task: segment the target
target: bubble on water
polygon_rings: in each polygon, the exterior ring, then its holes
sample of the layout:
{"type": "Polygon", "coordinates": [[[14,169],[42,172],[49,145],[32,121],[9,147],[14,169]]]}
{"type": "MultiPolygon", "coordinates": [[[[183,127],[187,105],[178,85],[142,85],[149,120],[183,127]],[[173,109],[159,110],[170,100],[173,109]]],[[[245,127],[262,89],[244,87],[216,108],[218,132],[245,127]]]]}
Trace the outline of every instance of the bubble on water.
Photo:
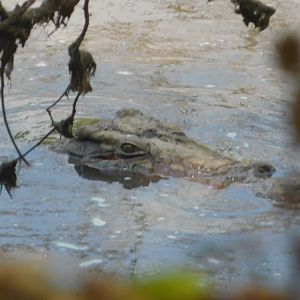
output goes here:
{"type": "Polygon", "coordinates": [[[204,87],[209,88],[215,88],[217,86],[213,84],[209,84],[204,87]]]}
{"type": "Polygon", "coordinates": [[[207,259],[208,263],[216,265],[220,264],[220,260],[217,259],[212,257],[208,257],[207,259]]]}
{"type": "Polygon", "coordinates": [[[229,138],[234,139],[237,135],[237,133],[233,132],[229,132],[225,135],[229,138]]]}
{"type": "Polygon", "coordinates": [[[203,42],[199,44],[200,47],[209,46],[210,44],[210,42],[206,41],[203,42]]]}
{"type": "Polygon", "coordinates": [[[100,218],[98,217],[94,218],[92,220],[93,225],[96,226],[101,227],[107,224],[106,223],[106,222],[100,218]]]}
{"type": "Polygon", "coordinates": [[[275,224],[271,221],[262,221],[258,223],[262,226],[267,226],[271,227],[275,224]]]}
{"type": "Polygon", "coordinates": [[[120,230],[117,230],[113,233],[118,234],[119,234],[123,231],[120,230]]]}
{"type": "Polygon", "coordinates": [[[134,3],[130,2],[127,2],[127,4],[126,2],[124,6],[129,7],[134,7],[134,3]]]}
{"type": "Polygon", "coordinates": [[[80,246],[73,244],[65,242],[55,242],[54,244],[58,247],[72,250],[76,250],[81,251],[86,250],[89,248],[86,246],[80,246]]]}
{"type": "Polygon", "coordinates": [[[250,147],[248,143],[244,143],[243,145],[245,149],[246,147],[248,149],[250,147]]]}
{"type": "Polygon", "coordinates": [[[107,199],[100,197],[92,197],[91,200],[97,202],[99,207],[107,207],[109,206],[106,202],[105,204],[106,200],[107,199]]]}
{"type": "Polygon", "coordinates": [[[166,218],[164,217],[159,217],[158,216],[157,221],[162,221],[166,218]]]}
{"type": "Polygon", "coordinates": [[[86,261],[79,264],[80,267],[87,267],[97,264],[101,264],[103,260],[101,259],[94,259],[92,260],[86,261]]]}
{"type": "Polygon", "coordinates": [[[133,73],[129,71],[118,71],[116,72],[118,75],[129,76],[133,75],[133,73]]]}
{"type": "Polygon", "coordinates": [[[46,62],[42,61],[38,63],[34,66],[39,67],[47,67],[47,66],[46,62]]]}
{"type": "Polygon", "coordinates": [[[170,195],[166,193],[160,193],[159,196],[164,197],[168,197],[170,195]]]}
{"type": "Polygon", "coordinates": [[[175,240],[177,237],[174,235],[168,235],[167,237],[170,239],[175,240]]]}

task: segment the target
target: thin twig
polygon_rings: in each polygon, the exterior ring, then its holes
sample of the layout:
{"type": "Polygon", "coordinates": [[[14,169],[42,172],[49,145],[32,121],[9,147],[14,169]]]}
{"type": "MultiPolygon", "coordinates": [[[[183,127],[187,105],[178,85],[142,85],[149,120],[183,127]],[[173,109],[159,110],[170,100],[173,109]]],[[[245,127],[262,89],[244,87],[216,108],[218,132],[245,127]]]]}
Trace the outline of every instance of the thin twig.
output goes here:
{"type": "Polygon", "coordinates": [[[76,105],[79,98],[81,94],[81,92],[78,92],[75,99],[74,99],[72,111],[71,118],[74,119],[76,112],[76,105]]]}
{"type": "MultiPolygon", "coordinates": [[[[52,128],[42,139],[29,149],[23,154],[23,157],[27,156],[30,152],[31,152],[37,147],[49,136],[55,131],[55,128],[52,128]]],[[[20,160],[20,157],[19,158],[20,160]]]]}
{"type": "Polygon", "coordinates": [[[77,52],[84,38],[88,28],[89,24],[89,0],[85,0],[84,7],[83,6],[84,12],[85,23],[82,31],[78,37],[69,47],[69,55],[72,56],[77,52]]]}
{"type": "MultiPolygon", "coordinates": [[[[70,56],[75,55],[75,54],[78,50],[84,38],[88,28],[89,24],[89,11],[88,7],[89,3],[89,0],[85,0],[84,7],[84,11],[85,23],[83,28],[82,31],[78,37],[69,47],[69,54],[70,56]]],[[[48,113],[52,123],[53,126],[54,122],[54,121],[52,117],[50,109],[55,106],[58,102],[60,102],[63,97],[68,94],[68,90],[70,89],[70,85],[68,85],[68,86],[62,95],[51,105],[46,109],[48,113]]],[[[72,118],[74,118],[76,111],[76,106],[78,99],[81,94],[82,93],[78,93],[74,101],[73,106],[72,114],[72,118]]]]}
{"type": "Polygon", "coordinates": [[[62,98],[68,94],[69,87],[69,85],[66,89],[58,99],[59,100],[57,100],[46,109],[46,110],[48,113],[50,117],[52,124],[53,126],[54,122],[54,121],[51,114],[51,110],[50,109],[55,106],[58,102],[60,102],[62,98]]]}
{"type": "Polygon", "coordinates": [[[0,73],[1,81],[1,102],[3,117],[4,123],[11,141],[13,143],[14,147],[18,154],[20,159],[21,159],[28,165],[29,165],[28,161],[25,159],[18,147],[14,139],[9,126],[7,119],[5,106],[4,95],[4,67],[5,66],[1,65],[0,73]]]}

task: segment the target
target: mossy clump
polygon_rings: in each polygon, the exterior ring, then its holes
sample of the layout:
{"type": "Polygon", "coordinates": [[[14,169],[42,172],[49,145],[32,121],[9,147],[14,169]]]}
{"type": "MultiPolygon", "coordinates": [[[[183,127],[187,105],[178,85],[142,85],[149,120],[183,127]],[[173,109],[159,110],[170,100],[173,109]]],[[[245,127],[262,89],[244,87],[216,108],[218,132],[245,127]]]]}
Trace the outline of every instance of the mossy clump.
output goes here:
{"type": "Polygon", "coordinates": [[[59,142],[60,136],[61,135],[56,134],[52,134],[52,135],[47,137],[43,142],[42,144],[45,145],[50,145],[56,143],[58,140],[59,142]]]}
{"type": "Polygon", "coordinates": [[[79,129],[80,127],[93,125],[98,123],[99,121],[98,119],[92,118],[79,118],[74,121],[73,130],[75,131],[79,129]]]}

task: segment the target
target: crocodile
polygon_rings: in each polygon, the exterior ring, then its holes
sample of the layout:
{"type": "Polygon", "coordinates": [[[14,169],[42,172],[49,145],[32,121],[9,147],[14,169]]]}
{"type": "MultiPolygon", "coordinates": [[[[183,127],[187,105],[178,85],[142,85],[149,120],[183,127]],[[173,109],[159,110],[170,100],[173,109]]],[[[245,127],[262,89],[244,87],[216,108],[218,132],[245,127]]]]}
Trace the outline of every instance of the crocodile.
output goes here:
{"type": "Polygon", "coordinates": [[[69,161],[74,164],[77,172],[84,177],[103,180],[111,182],[118,181],[126,188],[131,188],[144,185],[171,177],[183,177],[192,181],[211,185],[216,188],[223,188],[234,182],[248,181],[254,178],[264,178],[272,176],[275,169],[270,164],[262,162],[241,162],[223,155],[199,143],[195,140],[186,136],[180,128],[173,124],[162,122],[152,117],[147,116],[137,109],[122,109],[117,112],[113,120],[101,120],[92,125],[79,127],[75,132],[75,138],[67,139],[56,144],[55,150],[69,154],[69,161]]]}

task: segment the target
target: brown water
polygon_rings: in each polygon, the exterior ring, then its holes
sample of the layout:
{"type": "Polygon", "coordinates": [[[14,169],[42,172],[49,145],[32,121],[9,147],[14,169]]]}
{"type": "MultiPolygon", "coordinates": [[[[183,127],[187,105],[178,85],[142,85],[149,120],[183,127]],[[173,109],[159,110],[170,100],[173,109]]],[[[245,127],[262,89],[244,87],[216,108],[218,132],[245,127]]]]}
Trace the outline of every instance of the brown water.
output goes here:
{"type": "MultiPolygon", "coordinates": [[[[240,16],[233,13],[233,8],[229,0],[204,1],[180,0],[183,9],[179,15],[175,1],[143,0],[91,0],[91,25],[84,46],[92,52],[98,64],[97,74],[93,80],[93,92],[81,99],[78,108],[78,117],[112,118],[118,109],[132,107],[163,120],[177,123],[188,135],[218,151],[238,159],[268,160],[277,168],[276,177],[293,171],[299,165],[298,154],[292,146],[288,121],[290,97],[289,79],[282,75],[275,63],[274,44],[286,30],[299,28],[298,14],[300,7],[299,1],[270,1],[277,11],[271,20],[270,27],[261,33],[245,27],[240,16]]],[[[209,271],[221,285],[237,280],[256,278],[283,284],[289,278],[291,265],[291,240],[299,234],[300,212],[273,207],[270,200],[255,197],[249,184],[235,184],[224,190],[215,190],[203,185],[173,178],[133,189],[125,189],[121,183],[90,180],[80,177],[66,156],[50,152],[44,145],[30,156],[31,167],[21,166],[18,186],[12,200],[2,191],[0,206],[0,246],[4,253],[38,253],[42,258],[57,257],[67,264],[81,268],[99,268],[127,276],[147,274],[166,267],[186,266],[209,271]]],[[[82,10],[78,7],[67,28],[47,37],[51,29],[35,29],[26,47],[18,50],[11,85],[6,88],[7,112],[13,132],[25,134],[18,142],[24,150],[49,129],[49,119],[45,110],[64,90],[68,83],[67,46],[80,32],[82,24],[82,10]]],[[[1,157],[14,157],[14,153],[1,121],[1,157]]],[[[70,111],[71,101],[63,101],[54,112],[55,119],[64,118],[70,111]]]]}

